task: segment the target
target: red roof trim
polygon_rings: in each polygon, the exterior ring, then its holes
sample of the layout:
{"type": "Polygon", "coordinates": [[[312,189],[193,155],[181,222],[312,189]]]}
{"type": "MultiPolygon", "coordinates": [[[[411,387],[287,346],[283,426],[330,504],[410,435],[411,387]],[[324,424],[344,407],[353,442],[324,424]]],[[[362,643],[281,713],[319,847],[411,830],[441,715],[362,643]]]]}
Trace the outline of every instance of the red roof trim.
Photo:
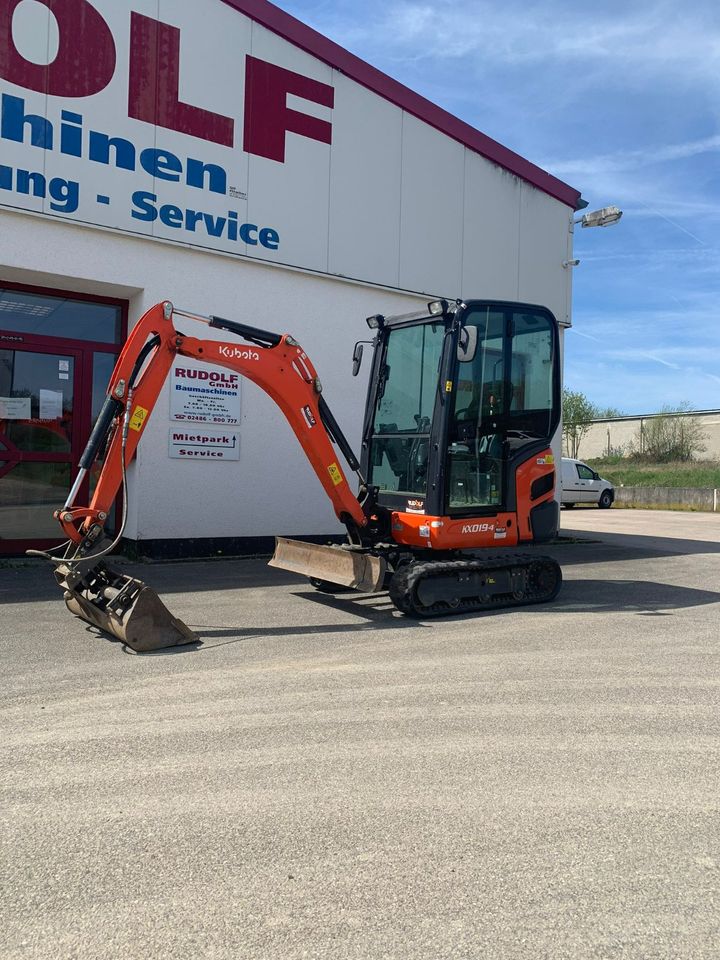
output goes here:
{"type": "Polygon", "coordinates": [[[433,103],[396,81],[266,0],[223,0],[225,3],[394,104],[574,209],[578,208],[580,192],[433,103]]]}

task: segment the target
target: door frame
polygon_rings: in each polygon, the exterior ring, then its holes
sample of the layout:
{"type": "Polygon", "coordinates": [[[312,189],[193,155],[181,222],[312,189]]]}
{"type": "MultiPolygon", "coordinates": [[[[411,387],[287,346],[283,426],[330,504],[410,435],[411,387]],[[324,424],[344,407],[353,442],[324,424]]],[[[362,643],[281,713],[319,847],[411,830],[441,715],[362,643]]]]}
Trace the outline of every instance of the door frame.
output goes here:
{"type": "MultiPolygon", "coordinates": [[[[87,442],[92,426],[92,366],[94,352],[109,353],[118,356],[127,337],[128,319],[128,300],[76,292],[68,289],[40,287],[0,280],[0,288],[44,296],[70,299],[114,306],[120,308],[120,342],[113,343],[21,333],[4,327],[0,316],[0,349],[56,354],[63,353],[75,356],[74,396],[73,403],[78,429],[74,431],[71,446],[71,477],[75,476],[78,468],[77,463],[87,442]]],[[[0,556],[20,556],[28,549],[47,550],[58,545],[62,535],[58,524],[58,537],[53,539],[0,540],[0,556]]],[[[87,501],[89,497],[89,479],[85,478],[78,497],[87,501]]],[[[119,495],[116,504],[116,516],[121,507],[121,500],[119,495]]],[[[58,455],[47,454],[47,460],[60,459],[58,455]]]]}

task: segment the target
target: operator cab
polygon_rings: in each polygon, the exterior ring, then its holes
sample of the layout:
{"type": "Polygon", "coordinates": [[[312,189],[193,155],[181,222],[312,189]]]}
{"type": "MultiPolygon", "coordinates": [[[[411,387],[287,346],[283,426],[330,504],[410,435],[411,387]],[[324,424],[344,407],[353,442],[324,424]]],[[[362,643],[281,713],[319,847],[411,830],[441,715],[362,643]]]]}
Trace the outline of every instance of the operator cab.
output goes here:
{"type": "Polygon", "coordinates": [[[516,509],[516,467],[548,447],[560,421],[560,383],[558,329],[554,316],[544,307],[514,303],[474,300],[448,305],[444,300],[430,304],[428,313],[389,318],[373,317],[368,321],[377,331],[363,438],[362,468],[368,483],[378,489],[377,504],[390,510],[439,516],[483,516],[516,509]]]}

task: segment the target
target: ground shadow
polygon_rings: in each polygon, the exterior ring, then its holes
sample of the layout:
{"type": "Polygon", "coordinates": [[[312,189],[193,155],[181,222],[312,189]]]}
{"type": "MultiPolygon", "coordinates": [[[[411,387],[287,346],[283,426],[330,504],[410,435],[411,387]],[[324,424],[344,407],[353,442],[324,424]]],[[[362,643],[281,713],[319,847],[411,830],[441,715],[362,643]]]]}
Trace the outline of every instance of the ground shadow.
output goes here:
{"type": "MultiPolygon", "coordinates": [[[[270,587],[307,585],[307,578],[267,566],[267,556],[237,559],[181,561],[169,563],[141,564],[111,560],[111,565],[117,564],[123,573],[141,579],[161,595],[184,594],[196,592],[259,589],[270,587]]],[[[520,547],[521,552],[551,555],[563,568],[587,564],[611,563],[633,559],[647,559],[673,555],[720,554],[720,543],[714,542],[615,534],[565,537],[550,544],[520,547]]],[[[57,586],[50,565],[39,561],[37,565],[0,568],[0,604],[61,599],[61,592],[57,586]]],[[[492,556],[503,556],[519,548],[492,550],[492,556]]],[[[315,599],[317,594],[307,593],[315,599]]]]}

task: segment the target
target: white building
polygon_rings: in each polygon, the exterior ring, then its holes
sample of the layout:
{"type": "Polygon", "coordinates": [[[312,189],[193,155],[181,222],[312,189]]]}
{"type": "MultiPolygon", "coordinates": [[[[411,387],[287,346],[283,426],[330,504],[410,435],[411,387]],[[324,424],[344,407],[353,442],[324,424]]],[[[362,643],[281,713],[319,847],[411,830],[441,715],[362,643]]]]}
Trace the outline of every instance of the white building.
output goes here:
{"type": "MultiPolygon", "coordinates": [[[[169,298],[179,307],[293,334],[304,346],[323,379],[324,394],[351,442],[359,438],[366,383],[349,375],[352,345],[367,335],[365,316],[403,312],[438,296],[518,300],[545,305],[565,324],[570,322],[571,271],[562,266],[572,256],[570,223],[580,201],[578,192],[376,70],[264,0],[65,0],[61,3],[8,0],[0,8],[0,555],[61,539],[51,510],[63,502],[126,330],[154,303],[169,298]]],[[[132,469],[127,536],[147,552],[182,552],[193,539],[193,551],[259,548],[269,536],[326,534],[338,529],[329,504],[283,417],[265,395],[247,381],[241,387],[238,419],[239,461],[171,458],[172,421],[169,385],[159,400],[132,469]]],[[[208,329],[186,322],[182,331],[205,338],[208,329]]]]}

